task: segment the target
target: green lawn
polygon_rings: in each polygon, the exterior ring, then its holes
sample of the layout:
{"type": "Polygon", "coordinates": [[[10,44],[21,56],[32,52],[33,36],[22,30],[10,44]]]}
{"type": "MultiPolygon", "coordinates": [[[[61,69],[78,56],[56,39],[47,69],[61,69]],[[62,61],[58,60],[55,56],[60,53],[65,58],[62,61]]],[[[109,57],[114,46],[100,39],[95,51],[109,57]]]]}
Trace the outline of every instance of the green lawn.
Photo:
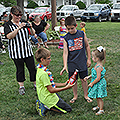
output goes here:
{"type": "MultiPolygon", "coordinates": [[[[72,89],[60,92],[59,94],[66,102],[72,106],[73,110],[71,113],[63,114],[56,113],[49,111],[44,118],[40,118],[36,111],[35,106],[35,102],[37,98],[36,93],[33,89],[33,85],[29,80],[29,74],[26,68],[25,67],[26,79],[25,83],[26,93],[24,96],[19,95],[18,90],[19,86],[16,80],[16,71],[15,66],[13,62],[9,57],[8,54],[8,50],[6,54],[0,54],[0,61],[4,62],[4,65],[0,65],[0,85],[1,83],[0,90],[0,120],[55,120],[108,120],[116,120],[120,119],[120,71],[119,73],[120,67],[120,23],[116,22],[89,22],[87,23],[86,24],[86,34],[88,38],[91,50],[91,51],[100,45],[104,46],[106,49],[106,64],[104,65],[107,71],[106,74],[108,96],[104,99],[104,106],[105,114],[103,115],[97,116],[94,114],[96,113],[91,110],[93,106],[97,105],[95,98],[92,103],[88,103],[84,100],[82,86],[81,87],[81,82],[82,81],[78,80],[78,97],[77,101],[73,104],[69,103],[69,101],[73,96],[72,89]]],[[[50,50],[52,54],[51,57],[52,60],[49,66],[49,68],[53,74],[55,83],[56,82],[64,82],[68,79],[68,75],[65,71],[62,77],[61,75],[60,77],[59,73],[63,66],[62,55],[62,50],[58,49],[57,46],[50,46],[49,50],[50,50]]],[[[93,61],[92,64],[90,68],[89,69],[89,73],[90,75],[90,70],[94,65],[93,61]]],[[[79,25],[80,21],[76,21],[78,22],[78,29],[80,29],[79,25]]],[[[36,49],[34,48],[33,50],[35,54],[36,49]]],[[[36,64],[37,66],[37,61],[36,64]]]]}

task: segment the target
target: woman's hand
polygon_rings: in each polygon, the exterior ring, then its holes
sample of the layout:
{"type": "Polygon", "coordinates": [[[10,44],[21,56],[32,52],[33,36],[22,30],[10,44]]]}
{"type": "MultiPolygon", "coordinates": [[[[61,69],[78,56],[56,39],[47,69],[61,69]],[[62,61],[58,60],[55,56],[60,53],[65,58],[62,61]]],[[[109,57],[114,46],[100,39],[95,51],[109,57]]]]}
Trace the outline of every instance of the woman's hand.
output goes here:
{"type": "Polygon", "coordinates": [[[22,27],[26,26],[26,24],[27,23],[23,22],[19,25],[19,29],[24,28],[22,27]]]}
{"type": "Polygon", "coordinates": [[[5,49],[5,46],[3,44],[2,48],[5,49]]]}
{"type": "Polygon", "coordinates": [[[32,24],[28,21],[27,21],[30,25],[31,29],[32,28],[32,24]]]}

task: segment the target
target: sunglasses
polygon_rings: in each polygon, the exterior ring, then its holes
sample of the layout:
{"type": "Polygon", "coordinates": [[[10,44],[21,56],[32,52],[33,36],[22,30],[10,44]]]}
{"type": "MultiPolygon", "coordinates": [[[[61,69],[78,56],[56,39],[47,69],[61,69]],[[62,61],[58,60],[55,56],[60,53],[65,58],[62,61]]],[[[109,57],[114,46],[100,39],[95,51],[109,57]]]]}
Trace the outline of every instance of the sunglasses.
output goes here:
{"type": "Polygon", "coordinates": [[[21,14],[13,14],[18,17],[24,15],[20,13],[21,14]]]}

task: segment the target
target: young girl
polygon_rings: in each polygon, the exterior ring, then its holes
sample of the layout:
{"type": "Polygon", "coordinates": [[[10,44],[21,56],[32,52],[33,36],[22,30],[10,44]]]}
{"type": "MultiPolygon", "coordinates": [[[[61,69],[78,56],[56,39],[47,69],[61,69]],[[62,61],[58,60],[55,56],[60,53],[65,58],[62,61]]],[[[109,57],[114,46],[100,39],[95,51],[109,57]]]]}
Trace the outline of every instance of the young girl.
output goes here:
{"type": "Polygon", "coordinates": [[[81,31],[85,32],[85,27],[86,23],[84,22],[82,22],[80,23],[81,31]]]}
{"type": "Polygon", "coordinates": [[[65,19],[63,17],[60,21],[60,26],[61,24],[59,32],[60,34],[60,40],[58,48],[64,49],[63,48],[63,39],[67,32],[67,30],[65,26],[65,19]]]}
{"type": "Polygon", "coordinates": [[[106,53],[105,49],[101,46],[98,46],[100,47],[96,47],[98,48],[92,52],[92,58],[93,62],[95,62],[96,63],[94,68],[92,68],[91,73],[91,75],[84,78],[85,81],[91,77],[92,77],[91,82],[88,86],[89,87],[90,87],[88,91],[89,95],[88,93],[88,97],[93,98],[97,98],[97,102],[98,106],[94,107],[92,110],[94,111],[99,109],[99,111],[95,114],[98,115],[102,114],[104,113],[103,106],[103,102],[102,98],[107,96],[106,83],[106,81],[104,77],[105,75],[106,70],[105,69],[103,66],[102,62],[104,59],[104,63],[106,58],[105,57],[106,53]]]}

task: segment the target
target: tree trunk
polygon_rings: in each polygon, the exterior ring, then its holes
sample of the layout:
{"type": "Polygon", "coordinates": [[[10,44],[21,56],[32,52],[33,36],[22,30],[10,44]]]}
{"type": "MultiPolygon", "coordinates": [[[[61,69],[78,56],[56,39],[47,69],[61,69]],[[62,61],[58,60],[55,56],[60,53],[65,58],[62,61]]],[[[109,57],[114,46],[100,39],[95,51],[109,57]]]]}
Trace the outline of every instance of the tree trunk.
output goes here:
{"type": "Polygon", "coordinates": [[[19,6],[22,10],[23,15],[23,19],[25,19],[24,12],[24,0],[17,0],[17,6],[19,6]]]}
{"type": "Polygon", "coordinates": [[[51,0],[51,4],[52,14],[52,30],[54,30],[54,26],[55,27],[57,22],[56,11],[56,0],[51,0]]]}

